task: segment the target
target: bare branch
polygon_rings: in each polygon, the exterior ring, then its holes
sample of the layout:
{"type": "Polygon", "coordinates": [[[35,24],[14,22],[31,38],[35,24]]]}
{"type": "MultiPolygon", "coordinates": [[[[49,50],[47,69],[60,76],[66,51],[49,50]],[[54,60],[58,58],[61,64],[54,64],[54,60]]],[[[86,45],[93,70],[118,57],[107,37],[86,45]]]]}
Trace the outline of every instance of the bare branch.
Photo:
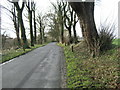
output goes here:
{"type": "Polygon", "coordinates": [[[23,10],[25,5],[25,2],[22,2],[22,6],[21,10],[23,10]]]}

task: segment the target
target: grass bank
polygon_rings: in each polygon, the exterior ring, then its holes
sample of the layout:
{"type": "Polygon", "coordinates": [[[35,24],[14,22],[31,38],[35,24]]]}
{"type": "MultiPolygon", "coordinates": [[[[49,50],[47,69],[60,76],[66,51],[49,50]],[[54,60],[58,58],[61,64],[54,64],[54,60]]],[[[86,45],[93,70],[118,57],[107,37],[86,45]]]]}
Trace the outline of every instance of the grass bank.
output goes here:
{"type": "Polygon", "coordinates": [[[25,51],[21,48],[22,49],[12,50],[4,50],[2,53],[2,60],[0,60],[0,64],[1,63],[11,60],[9,59],[12,59],[21,55],[23,55],[39,47],[41,47],[47,44],[42,44],[44,45],[35,45],[34,47],[30,47],[30,49],[25,49],[25,51]]]}
{"type": "Polygon", "coordinates": [[[92,89],[101,88],[120,88],[118,84],[120,83],[119,80],[119,74],[120,76],[119,69],[119,65],[118,61],[120,57],[119,52],[120,54],[120,48],[114,48],[110,50],[109,50],[100,56],[95,58],[90,58],[88,53],[87,48],[84,44],[83,42],[80,43],[74,46],[74,51],[73,53],[70,46],[64,46],[63,44],[59,44],[60,47],[61,45],[64,49],[64,52],[66,61],[67,75],[66,73],[67,81],[67,87],[70,88],[88,88],[92,89]]]}
{"type": "Polygon", "coordinates": [[[113,44],[119,46],[120,48],[120,39],[114,39],[113,42],[113,44]]]}

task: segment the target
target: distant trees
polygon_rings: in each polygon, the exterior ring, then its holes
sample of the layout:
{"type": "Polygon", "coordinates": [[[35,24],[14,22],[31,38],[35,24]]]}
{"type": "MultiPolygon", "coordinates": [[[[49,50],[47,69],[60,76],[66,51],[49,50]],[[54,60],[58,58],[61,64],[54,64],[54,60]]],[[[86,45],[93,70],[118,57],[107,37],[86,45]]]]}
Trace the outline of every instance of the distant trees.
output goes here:
{"type": "Polygon", "coordinates": [[[37,17],[37,21],[39,33],[40,33],[39,36],[39,40],[40,44],[43,44],[45,41],[45,31],[44,33],[45,27],[45,23],[44,19],[45,21],[45,16],[41,16],[43,15],[39,13],[37,17]]]}
{"type": "Polygon", "coordinates": [[[68,30],[69,34],[69,39],[68,44],[70,44],[74,42],[77,42],[76,28],[75,30],[75,28],[77,21],[78,21],[75,15],[74,16],[75,13],[68,3],[66,2],[64,2],[60,1],[62,2],[57,1],[57,4],[53,4],[52,2],[52,4],[55,10],[56,24],[54,24],[58,26],[59,36],[59,41],[60,43],[64,43],[65,42],[64,35],[64,29],[66,28],[68,30]],[[74,38],[76,38],[76,39],[73,39],[72,38],[72,26],[73,28],[74,34],[74,38]],[[73,41],[75,40],[76,40],[76,41],[73,41]]]}
{"type": "Polygon", "coordinates": [[[13,49],[20,48],[16,46],[18,46],[17,38],[15,39],[14,39],[8,36],[10,35],[7,35],[6,30],[2,35],[2,39],[1,37],[2,41],[2,50],[4,50],[8,49],[8,50],[13,49]]]}
{"type": "Polygon", "coordinates": [[[60,42],[60,38],[61,40],[60,35],[60,30],[57,16],[56,15],[56,14],[49,13],[47,16],[48,20],[49,20],[49,24],[48,25],[50,28],[48,33],[52,39],[52,41],[55,41],[60,42]]]}
{"type": "Polygon", "coordinates": [[[55,12],[54,11],[55,14],[53,19],[54,21],[53,21],[56,26],[57,24],[57,28],[59,29],[55,29],[59,31],[58,34],[59,32],[59,41],[60,43],[64,43],[64,14],[63,10],[64,6],[63,7],[63,2],[58,2],[57,0],[57,4],[53,4],[52,2],[52,4],[54,8],[55,12]],[[57,21],[55,21],[55,20],[56,20],[57,21]]]}
{"type": "Polygon", "coordinates": [[[6,38],[9,36],[5,35],[5,31],[2,35],[2,48],[4,48],[6,42],[6,38]]]}
{"type": "Polygon", "coordinates": [[[40,44],[42,44],[42,17],[39,15],[37,19],[37,21],[39,25],[39,29],[40,37],[39,42],[40,40],[40,44]]]}

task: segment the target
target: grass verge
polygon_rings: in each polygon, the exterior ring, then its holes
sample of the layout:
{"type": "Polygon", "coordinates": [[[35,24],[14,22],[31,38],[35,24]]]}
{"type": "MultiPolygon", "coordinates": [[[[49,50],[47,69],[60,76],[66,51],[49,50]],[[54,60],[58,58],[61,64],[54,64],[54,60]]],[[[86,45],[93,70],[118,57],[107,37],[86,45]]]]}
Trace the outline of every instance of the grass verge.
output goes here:
{"type": "Polygon", "coordinates": [[[120,48],[120,39],[114,39],[113,42],[113,44],[119,46],[120,48]]]}
{"type": "Polygon", "coordinates": [[[109,50],[100,56],[95,58],[91,58],[90,59],[89,54],[86,48],[87,48],[84,44],[83,42],[80,43],[74,46],[74,51],[73,53],[70,46],[65,46],[62,44],[57,44],[60,46],[64,48],[64,52],[66,61],[67,75],[66,73],[67,81],[67,88],[88,88],[92,89],[101,88],[120,88],[119,76],[120,75],[119,70],[119,65],[118,61],[120,57],[119,52],[120,52],[120,48],[114,48],[110,50],[109,50]]]}
{"type": "Polygon", "coordinates": [[[2,53],[2,60],[0,60],[0,64],[1,63],[8,61],[9,61],[9,60],[14,58],[25,54],[39,47],[41,47],[47,44],[42,44],[44,45],[35,45],[34,47],[30,47],[30,49],[25,49],[25,51],[22,49],[13,50],[5,51],[2,53]]]}

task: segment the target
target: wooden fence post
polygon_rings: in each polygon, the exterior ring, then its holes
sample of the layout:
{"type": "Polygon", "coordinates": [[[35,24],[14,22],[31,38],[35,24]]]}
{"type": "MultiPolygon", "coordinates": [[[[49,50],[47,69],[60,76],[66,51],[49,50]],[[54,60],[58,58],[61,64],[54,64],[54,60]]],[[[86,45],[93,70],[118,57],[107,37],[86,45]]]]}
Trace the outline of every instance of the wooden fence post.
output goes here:
{"type": "Polygon", "coordinates": [[[72,52],[74,52],[73,48],[73,44],[71,50],[72,48],[72,52]]]}
{"type": "Polygon", "coordinates": [[[23,42],[22,45],[23,49],[25,52],[25,47],[23,42]]]}

